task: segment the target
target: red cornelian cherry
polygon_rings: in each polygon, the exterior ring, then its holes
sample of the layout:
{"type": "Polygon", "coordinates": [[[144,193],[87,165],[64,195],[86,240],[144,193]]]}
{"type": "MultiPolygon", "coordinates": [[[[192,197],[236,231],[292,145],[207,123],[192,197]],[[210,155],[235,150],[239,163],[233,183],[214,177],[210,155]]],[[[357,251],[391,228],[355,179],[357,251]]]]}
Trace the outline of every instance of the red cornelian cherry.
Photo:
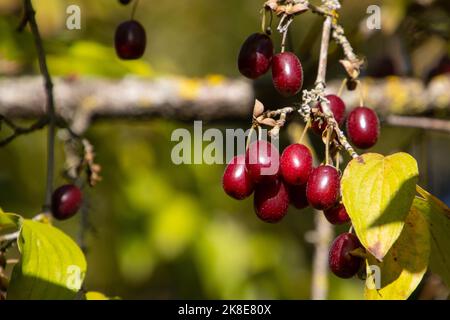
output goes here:
{"type": "Polygon", "coordinates": [[[254,183],[259,183],[273,181],[277,179],[279,172],[279,158],[280,158],[278,150],[274,145],[267,141],[263,140],[259,140],[252,143],[249,147],[246,153],[246,158],[245,160],[247,172],[254,183]]]}
{"type": "Polygon", "coordinates": [[[324,211],[325,216],[328,221],[332,224],[334,225],[338,225],[346,223],[350,221],[350,218],[346,210],[346,209],[342,203],[339,203],[339,204],[331,208],[324,211]]]}
{"type": "Polygon", "coordinates": [[[302,86],[303,82],[303,71],[301,63],[297,56],[291,52],[285,52],[277,54],[273,57],[272,66],[272,77],[274,86],[278,92],[282,95],[287,97],[296,95],[300,90],[302,86]]]}
{"type": "Polygon", "coordinates": [[[55,190],[52,196],[52,214],[56,219],[61,220],[65,220],[70,218],[76,214],[80,208],[82,204],[82,192],[77,186],[70,184],[64,185],[55,190]]]}
{"type": "Polygon", "coordinates": [[[329,254],[329,265],[332,272],[337,276],[341,278],[350,278],[357,274],[361,266],[363,259],[359,257],[349,254],[354,250],[362,247],[358,238],[354,234],[350,233],[345,233],[340,235],[336,238],[331,246],[329,254]]]}
{"type": "Polygon", "coordinates": [[[281,179],[276,179],[276,180],[262,184],[258,184],[255,189],[254,200],[254,205],[255,211],[258,217],[265,222],[274,223],[278,222],[286,215],[289,205],[289,195],[288,190],[284,183],[281,179]]]}
{"type": "Polygon", "coordinates": [[[241,74],[250,79],[255,79],[261,76],[267,72],[271,66],[274,50],[273,44],[271,39],[268,35],[260,33],[254,33],[248,37],[241,47],[238,59],[238,67],[241,74]]]}
{"type": "Polygon", "coordinates": [[[307,208],[309,205],[306,195],[306,185],[300,185],[296,186],[292,185],[288,185],[289,196],[290,200],[290,204],[294,206],[295,208],[300,210],[303,209],[307,208]]]}
{"type": "Polygon", "coordinates": [[[292,144],[286,148],[283,152],[281,156],[280,163],[280,171],[284,181],[291,185],[299,185],[306,184],[313,167],[313,160],[311,152],[308,147],[302,144],[292,144]]]}
{"type": "Polygon", "coordinates": [[[142,25],[138,22],[134,20],[130,20],[124,22],[118,26],[115,36],[115,46],[117,54],[121,59],[126,60],[130,60],[137,59],[141,58],[145,51],[146,47],[146,34],[145,30],[142,25]]]}
{"type": "Polygon", "coordinates": [[[307,185],[307,198],[310,205],[314,208],[320,210],[328,209],[336,205],[340,195],[340,174],[334,167],[327,165],[321,165],[313,170],[309,178],[307,185]]]}
{"type": "Polygon", "coordinates": [[[366,149],[370,148],[375,145],[378,139],[379,135],[380,127],[379,120],[377,115],[372,109],[365,107],[357,107],[351,111],[348,117],[347,122],[347,132],[350,140],[355,147],[362,149],[366,149]]]}
{"type": "MultiPolygon", "coordinates": [[[[337,123],[341,126],[344,122],[346,106],[342,99],[336,95],[331,94],[326,96],[329,101],[330,109],[337,123]]],[[[312,128],[316,134],[321,135],[326,128],[325,119],[318,119],[312,123],[312,128]]],[[[321,104],[319,102],[318,107],[321,112],[323,111],[321,104]]]]}
{"type": "Polygon", "coordinates": [[[238,200],[242,200],[246,198],[252,194],[254,189],[253,183],[250,177],[247,172],[245,164],[245,155],[237,155],[230,161],[225,170],[222,181],[223,189],[229,196],[238,200]]]}

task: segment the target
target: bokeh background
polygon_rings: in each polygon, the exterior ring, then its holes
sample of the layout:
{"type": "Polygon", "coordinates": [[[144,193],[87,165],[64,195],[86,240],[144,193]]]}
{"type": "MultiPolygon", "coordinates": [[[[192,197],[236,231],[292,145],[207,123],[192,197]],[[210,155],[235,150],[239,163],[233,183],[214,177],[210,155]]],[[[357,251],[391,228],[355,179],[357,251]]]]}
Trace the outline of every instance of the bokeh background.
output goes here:
{"type": "MultiPolygon", "coordinates": [[[[91,228],[87,235],[88,270],[86,288],[125,298],[150,299],[178,298],[237,299],[309,299],[313,245],[304,239],[314,227],[312,210],[291,210],[283,222],[276,225],[265,224],[256,219],[251,200],[238,202],[227,197],[221,189],[222,165],[173,165],[169,156],[174,143],[170,141],[172,130],[182,127],[192,130],[192,124],[159,119],[138,122],[121,120],[97,121],[86,134],[96,148],[97,162],[103,166],[103,180],[96,188],[85,190],[91,228]]],[[[48,0],[34,1],[38,22],[44,38],[51,74],[64,77],[85,76],[119,78],[127,76],[150,78],[171,75],[202,77],[209,75],[240,77],[236,65],[236,58],[241,44],[248,35],[259,30],[262,0],[244,0],[211,1],[203,0],[166,1],[141,0],[136,17],[147,29],[148,45],[145,57],[139,61],[124,62],[116,58],[113,46],[114,30],[119,23],[129,18],[131,7],[120,6],[117,0],[48,0]],[[82,11],[82,30],[70,31],[65,28],[66,9],[69,4],[78,4],[82,11]]],[[[360,1],[343,1],[341,20],[357,52],[366,57],[368,62],[365,74],[372,77],[411,76],[428,81],[432,75],[449,71],[449,2],[428,0],[360,1]],[[365,28],[366,8],[374,3],[382,7],[382,30],[373,32],[365,28]]],[[[39,212],[44,194],[46,146],[45,130],[18,139],[12,144],[0,150],[0,207],[30,217],[39,212]]],[[[401,150],[413,153],[420,163],[422,184],[450,204],[450,166],[448,161],[450,142],[449,135],[414,129],[383,127],[380,142],[373,150],[386,154],[401,150]]],[[[20,20],[21,4],[19,0],[0,0],[0,77],[12,77],[38,73],[35,50],[29,32],[18,34],[15,30],[20,20]]],[[[322,18],[308,13],[296,18],[289,36],[288,47],[299,55],[304,65],[307,87],[314,82],[322,18]]],[[[359,280],[342,280],[330,275],[330,299],[363,299],[363,283],[359,280]]],[[[344,75],[338,61],[341,50],[334,45],[330,49],[329,78],[341,79],[344,75]]],[[[77,239],[79,235],[80,216],[57,225],[77,239]]],[[[229,121],[205,124],[205,128],[249,128],[250,122],[229,121]]],[[[63,147],[60,142],[57,146],[58,173],[63,171],[64,157],[63,147]]],[[[270,87],[270,77],[263,77],[259,85],[270,87]]],[[[288,145],[288,136],[283,134],[281,144],[288,145]]],[[[65,183],[60,174],[56,184],[65,183]]],[[[343,232],[347,227],[339,227],[334,232],[343,232]]],[[[448,116],[443,110],[438,117],[448,116]]],[[[280,105],[286,102],[277,96],[280,105]]],[[[266,91],[262,95],[275,95],[266,91]]]]}

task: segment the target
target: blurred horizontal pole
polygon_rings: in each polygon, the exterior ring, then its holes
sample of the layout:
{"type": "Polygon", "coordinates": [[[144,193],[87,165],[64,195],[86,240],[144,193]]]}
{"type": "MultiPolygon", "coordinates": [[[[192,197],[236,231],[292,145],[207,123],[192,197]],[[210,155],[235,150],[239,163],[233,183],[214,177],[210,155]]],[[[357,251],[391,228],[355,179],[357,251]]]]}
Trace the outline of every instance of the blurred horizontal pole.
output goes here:
{"type": "MultiPolygon", "coordinates": [[[[239,119],[251,121],[251,114],[254,103],[254,97],[265,91],[262,81],[256,81],[254,87],[251,81],[222,78],[218,75],[199,79],[179,77],[165,77],[152,79],[126,78],[116,80],[97,78],[55,78],[55,96],[58,116],[71,123],[73,131],[83,133],[96,118],[130,118],[138,120],[159,117],[183,121],[199,120],[216,121],[231,119],[239,119]]],[[[420,79],[391,77],[380,79],[363,79],[362,94],[365,105],[375,109],[385,118],[391,115],[419,115],[432,110],[450,110],[450,75],[436,77],[426,87],[420,79]]],[[[6,78],[0,79],[0,114],[8,118],[38,118],[45,114],[45,95],[41,77],[28,76],[26,77],[6,78]]],[[[359,89],[352,91],[343,90],[342,97],[350,109],[359,105],[361,96],[359,89]]],[[[328,83],[327,92],[337,93],[342,82],[337,80],[328,83]]],[[[288,104],[280,98],[274,105],[265,105],[270,108],[279,108],[288,104]]]]}
{"type": "Polygon", "coordinates": [[[443,132],[450,133],[450,120],[437,119],[433,118],[421,117],[408,116],[388,115],[384,120],[384,122],[392,126],[401,127],[406,127],[423,129],[443,132]]]}

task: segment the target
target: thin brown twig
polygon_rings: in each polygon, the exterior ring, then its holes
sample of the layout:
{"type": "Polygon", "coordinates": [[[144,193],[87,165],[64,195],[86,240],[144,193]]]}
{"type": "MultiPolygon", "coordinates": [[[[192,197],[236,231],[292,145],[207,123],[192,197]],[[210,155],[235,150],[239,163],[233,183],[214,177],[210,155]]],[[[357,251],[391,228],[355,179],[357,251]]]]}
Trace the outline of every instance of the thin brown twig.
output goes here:
{"type": "Polygon", "coordinates": [[[34,123],[27,127],[23,127],[17,125],[7,118],[0,115],[0,121],[2,121],[9,127],[13,130],[13,133],[7,137],[1,140],[0,141],[0,147],[4,147],[10,143],[18,137],[22,135],[28,134],[33,132],[44,128],[48,123],[48,119],[47,117],[43,117],[39,119],[34,123]]]}
{"type": "Polygon", "coordinates": [[[55,104],[53,90],[53,83],[48,69],[44,47],[37,23],[35,17],[35,12],[31,0],[24,0],[24,8],[26,19],[31,30],[34,40],[39,62],[40,70],[45,82],[45,89],[47,100],[48,133],[47,146],[47,175],[45,201],[43,208],[43,212],[48,212],[51,207],[51,197],[53,190],[54,166],[54,151],[55,139],[56,121],[55,104]]]}

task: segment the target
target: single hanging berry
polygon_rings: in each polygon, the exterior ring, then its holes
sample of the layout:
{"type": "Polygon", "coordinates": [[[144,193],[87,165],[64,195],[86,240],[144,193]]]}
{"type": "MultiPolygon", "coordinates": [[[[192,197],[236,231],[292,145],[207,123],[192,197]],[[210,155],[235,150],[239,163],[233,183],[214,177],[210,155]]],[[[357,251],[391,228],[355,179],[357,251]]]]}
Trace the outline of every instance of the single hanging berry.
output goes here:
{"type": "Polygon", "coordinates": [[[123,5],[129,5],[127,4],[131,3],[132,0],[119,0],[119,2],[123,5]]]}
{"type": "Polygon", "coordinates": [[[332,224],[334,225],[338,225],[346,223],[350,221],[350,218],[343,204],[339,202],[339,204],[331,208],[324,211],[325,216],[328,221],[332,224]]]}
{"type": "Polygon", "coordinates": [[[328,209],[337,204],[340,196],[340,174],[334,167],[327,165],[321,165],[313,170],[309,178],[307,185],[307,198],[310,205],[314,208],[320,210],[328,209]]]}
{"type": "Polygon", "coordinates": [[[359,257],[351,255],[350,252],[359,248],[363,248],[355,234],[349,233],[345,233],[340,235],[336,238],[331,246],[329,254],[329,265],[332,272],[337,276],[343,278],[350,278],[357,274],[363,262],[363,259],[359,257]]]}
{"type": "Polygon", "coordinates": [[[311,152],[308,147],[302,144],[292,144],[285,149],[282,154],[280,161],[280,171],[284,181],[291,185],[302,185],[307,183],[310,174],[312,170],[313,165],[313,161],[311,152]]]}
{"type": "Polygon", "coordinates": [[[286,215],[289,205],[289,196],[287,188],[282,180],[276,178],[276,180],[262,184],[257,185],[255,189],[254,200],[254,205],[255,211],[258,217],[265,222],[274,223],[278,222],[286,215]]]}
{"type": "Polygon", "coordinates": [[[274,49],[272,41],[268,35],[260,33],[254,33],[248,37],[241,47],[238,59],[238,67],[241,74],[250,79],[255,79],[265,74],[270,68],[273,56],[274,49]]]}
{"type": "MultiPolygon", "coordinates": [[[[331,94],[326,96],[329,101],[329,106],[332,113],[335,119],[340,127],[344,122],[346,106],[342,99],[336,95],[331,94]]],[[[326,128],[325,119],[318,119],[312,123],[312,128],[315,133],[321,135],[326,128]]],[[[320,103],[317,106],[321,112],[324,112],[320,103]]]]}
{"type": "Polygon", "coordinates": [[[132,60],[141,58],[145,51],[146,47],[146,34],[145,30],[142,25],[138,22],[134,20],[130,20],[124,22],[118,26],[115,35],[115,46],[118,57],[124,60],[132,60]]]}
{"type": "Polygon", "coordinates": [[[70,184],[64,185],[55,190],[52,196],[52,214],[56,219],[61,220],[65,220],[70,218],[76,214],[80,208],[82,204],[82,192],[77,186],[70,184]]]}
{"type": "Polygon", "coordinates": [[[247,172],[245,164],[245,155],[238,155],[231,160],[227,166],[224,173],[222,181],[223,189],[229,196],[239,200],[245,199],[253,193],[254,186],[252,181],[250,177],[247,172]]]}
{"type": "Polygon", "coordinates": [[[351,111],[348,117],[347,122],[347,132],[350,140],[355,147],[362,149],[366,149],[370,148],[375,145],[378,139],[379,135],[380,127],[379,120],[377,115],[372,109],[365,107],[357,107],[351,111]]]}
{"type": "Polygon", "coordinates": [[[246,153],[246,158],[245,160],[247,172],[254,183],[260,183],[272,181],[276,180],[278,178],[279,168],[279,154],[278,150],[274,145],[267,141],[263,140],[259,140],[252,143],[249,147],[246,153]]]}
{"type": "Polygon", "coordinates": [[[274,56],[272,63],[272,77],[274,86],[279,93],[284,96],[288,97],[296,95],[300,90],[302,86],[303,82],[303,70],[300,61],[296,55],[290,52],[284,52],[278,54],[274,56]]]}

